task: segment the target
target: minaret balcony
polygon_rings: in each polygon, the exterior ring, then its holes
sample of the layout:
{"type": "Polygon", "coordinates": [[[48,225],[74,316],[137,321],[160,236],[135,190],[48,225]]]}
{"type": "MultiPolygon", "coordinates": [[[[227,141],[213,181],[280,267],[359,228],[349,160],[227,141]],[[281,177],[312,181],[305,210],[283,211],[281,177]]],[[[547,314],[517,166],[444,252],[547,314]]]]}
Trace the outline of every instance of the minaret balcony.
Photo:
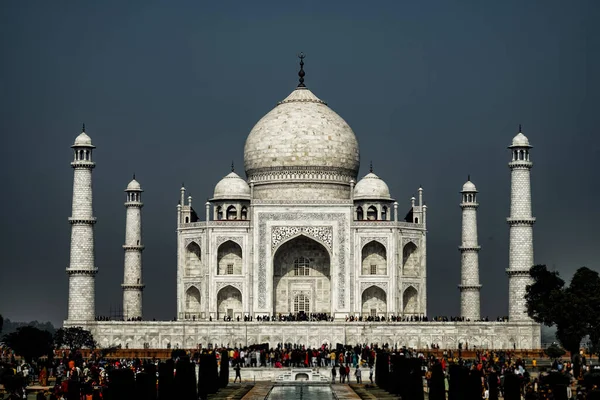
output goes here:
{"type": "Polygon", "coordinates": [[[512,226],[531,226],[535,224],[536,218],[532,217],[510,217],[506,219],[508,224],[512,226]]]}
{"type": "Polygon", "coordinates": [[[141,245],[124,245],[122,246],[125,251],[140,251],[144,250],[145,246],[141,245]]]}
{"type": "Polygon", "coordinates": [[[95,168],[96,163],[92,161],[78,160],[76,161],[71,162],[71,166],[74,168],[87,168],[91,169],[95,168]]]}
{"type": "Polygon", "coordinates": [[[97,221],[95,217],[84,218],[80,217],[69,217],[68,219],[70,224],[72,225],[79,224],[95,224],[97,221]]]}
{"type": "Polygon", "coordinates": [[[481,247],[481,246],[476,245],[478,246],[460,246],[458,247],[459,251],[464,252],[466,252],[471,251],[476,252],[480,251],[481,247]]]}
{"type": "Polygon", "coordinates": [[[125,290],[142,290],[145,288],[145,284],[121,284],[122,289],[125,290]]]}
{"type": "Polygon", "coordinates": [[[509,168],[514,169],[531,169],[533,165],[533,162],[524,160],[516,160],[509,162],[509,168]]]}
{"type": "Polygon", "coordinates": [[[529,269],[523,270],[515,270],[507,268],[505,271],[509,276],[530,276],[530,272],[529,269]]]}
{"type": "Polygon", "coordinates": [[[66,272],[67,272],[68,275],[89,275],[93,276],[97,274],[99,270],[95,267],[94,267],[90,269],[76,268],[67,268],[66,272]]]}
{"type": "Polygon", "coordinates": [[[125,207],[136,207],[140,208],[143,207],[144,203],[139,201],[129,201],[124,203],[125,207]]]}

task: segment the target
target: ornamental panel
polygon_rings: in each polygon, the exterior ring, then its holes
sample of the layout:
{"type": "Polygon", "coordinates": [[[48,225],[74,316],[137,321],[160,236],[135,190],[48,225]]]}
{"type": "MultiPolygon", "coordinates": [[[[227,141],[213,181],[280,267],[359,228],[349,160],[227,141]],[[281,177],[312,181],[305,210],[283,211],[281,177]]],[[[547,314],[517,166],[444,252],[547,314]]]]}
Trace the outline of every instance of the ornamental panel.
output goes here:
{"type": "Polygon", "coordinates": [[[331,221],[337,223],[338,240],[339,250],[337,254],[338,259],[337,264],[339,268],[337,280],[338,298],[338,303],[341,308],[345,307],[345,296],[346,282],[345,278],[346,266],[346,226],[347,218],[345,214],[341,213],[258,213],[259,248],[258,261],[258,272],[257,276],[258,288],[258,304],[259,308],[266,308],[267,268],[267,264],[266,251],[267,245],[266,241],[270,239],[268,236],[267,221],[331,221]]]}
{"type": "Polygon", "coordinates": [[[388,292],[388,283],[386,282],[361,282],[360,285],[360,290],[361,294],[367,289],[372,286],[375,286],[381,288],[386,294],[387,296],[388,292]]]}
{"type": "Polygon", "coordinates": [[[368,243],[372,241],[376,241],[380,243],[385,247],[387,252],[388,247],[387,242],[388,244],[388,238],[386,237],[361,237],[361,249],[368,243]]]}
{"type": "Polygon", "coordinates": [[[214,293],[218,293],[222,288],[229,286],[231,286],[237,289],[242,293],[242,289],[243,285],[241,282],[216,282],[216,292],[214,293]]]}
{"type": "Polygon", "coordinates": [[[237,236],[217,236],[216,239],[216,248],[217,248],[222,244],[228,241],[231,241],[237,244],[242,248],[243,248],[243,237],[237,236]]]}
{"type": "Polygon", "coordinates": [[[287,239],[302,234],[314,238],[321,242],[331,251],[333,247],[333,228],[330,226],[273,226],[271,229],[271,249],[273,250],[276,248],[287,239]]]}

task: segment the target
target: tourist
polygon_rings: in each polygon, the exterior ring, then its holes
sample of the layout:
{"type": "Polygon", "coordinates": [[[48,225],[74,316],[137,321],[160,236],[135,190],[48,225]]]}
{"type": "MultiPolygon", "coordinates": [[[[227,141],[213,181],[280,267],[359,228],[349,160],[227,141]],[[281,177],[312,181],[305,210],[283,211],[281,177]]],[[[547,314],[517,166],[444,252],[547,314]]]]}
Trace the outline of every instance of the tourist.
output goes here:
{"type": "Polygon", "coordinates": [[[348,381],[349,384],[350,382],[350,367],[348,363],[345,368],[345,375],[348,381]]]}
{"type": "Polygon", "coordinates": [[[340,383],[345,383],[345,375],[346,371],[344,366],[342,365],[344,364],[340,364],[339,370],[340,378],[340,383]]]}
{"type": "Polygon", "coordinates": [[[370,364],[369,367],[369,375],[370,383],[373,384],[374,384],[373,378],[374,376],[374,369],[373,364],[370,364]]]}
{"type": "Polygon", "coordinates": [[[362,382],[361,376],[362,374],[360,367],[358,365],[356,366],[355,375],[357,383],[357,384],[361,384],[362,382]]]}
{"type": "Polygon", "coordinates": [[[335,364],[332,368],[331,373],[332,384],[336,383],[335,382],[336,376],[336,369],[335,364]]]}
{"type": "Polygon", "coordinates": [[[234,368],[235,372],[234,384],[237,380],[239,377],[240,383],[242,382],[241,375],[241,369],[239,361],[238,364],[237,362],[234,368]]]}

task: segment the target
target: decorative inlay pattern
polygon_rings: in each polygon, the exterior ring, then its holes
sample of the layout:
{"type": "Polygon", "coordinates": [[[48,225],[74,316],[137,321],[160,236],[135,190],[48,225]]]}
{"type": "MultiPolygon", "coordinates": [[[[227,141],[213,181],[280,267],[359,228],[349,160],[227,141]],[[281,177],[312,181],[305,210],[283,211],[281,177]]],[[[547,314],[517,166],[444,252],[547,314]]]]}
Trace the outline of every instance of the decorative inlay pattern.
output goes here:
{"type": "Polygon", "coordinates": [[[419,247],[419,239],[417,238],[407,237],[403,237],[402,240],[402,246],[404,247],[407,243],[412,242],[415,246],[419,247]]]}
{"type": "Polygon", "coordinates": [[[222,288],[229,286],[231,286],[237,289],[242,293],[242,283],[240,282],[216,282],[216,292],[214,293],[218,293],[222,288]]]}
{"type": "Polygon", "coordinates": [[[326,245],[327,248],[331,251],[333,247],[333,228],[330,226],[273,226],[271,229],[271,247],[273,251],[276,248],[287,239],[291,237],[303,234],[316,239],[326,245]]]}
{"type": "Polygon", "coordinates": [[[405,282],[402,285],[402,292],[404,292],[407,288],[412,286],[413,288],[417,290],[418,294],[419,292],[419,283],[405,282]]]}
{"type": "Polygon", "coordinates": [[[191,242],[195,242],[196,244],[202,248],[203,238],[201,237],[196,237],[194,238],[186,238],[184,241],[184,247],[187,247],[191,242]]]}
{"type": "Polygon", "coordinates": [[[217,248],[222,244],[228,241],[231,241],[236,243],[241,247],[243,248],[243,237],[235,236],[236,237],[228,236],[217,236],[215,246],[216,244],[216,249],[217,248]]]}
{"type": "Polygon", "coordinates": [[[386,282],[361,282],[360,285],[360,292],[362,293],[367,289],[372,286],[375,286],[380,288],[384,290],[387,296],[388,290],[388,283],[386,282]]]}
{"type": "Polygon", "coordinates": [[[361,249],[368,243],[372,241],[376,241],[382,244],[386,249],[387,251],[388,243],[387,237],[361,237],[361,249]]]}
{"type": "Polygon", "coordinates": [[[347,221],[346,214],[340,213],[258,213],[259,251],[258,258],[258,272],[257,276],[258,288],[258,308],[266,308],[267,274],[267,262],[266,253],[268,236],[267,231],[267,221],[332,221],[337,223],[337,232],[339,251],[337,251],[338,278],[337,282],[338,296],[338,304],[340,308],[345,307],[345,296],[346,282],[345,278],[346,268],[346,223],[347,221]]]}

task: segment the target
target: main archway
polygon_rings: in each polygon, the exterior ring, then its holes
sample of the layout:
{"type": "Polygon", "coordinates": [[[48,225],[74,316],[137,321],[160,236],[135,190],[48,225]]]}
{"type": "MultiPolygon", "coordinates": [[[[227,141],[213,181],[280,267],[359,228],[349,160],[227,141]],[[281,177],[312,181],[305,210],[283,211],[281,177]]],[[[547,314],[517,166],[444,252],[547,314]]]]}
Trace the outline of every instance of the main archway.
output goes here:
{"type": "Polygon", "coordinates": [[[273,309],[275,315],[301,312],[310,313],[331,313],[331,291],[330,256],[326,248],[317,241],[301,235],[286,242],[278,248],[273,258],[274,273],[273,280],[273,309]]]}

